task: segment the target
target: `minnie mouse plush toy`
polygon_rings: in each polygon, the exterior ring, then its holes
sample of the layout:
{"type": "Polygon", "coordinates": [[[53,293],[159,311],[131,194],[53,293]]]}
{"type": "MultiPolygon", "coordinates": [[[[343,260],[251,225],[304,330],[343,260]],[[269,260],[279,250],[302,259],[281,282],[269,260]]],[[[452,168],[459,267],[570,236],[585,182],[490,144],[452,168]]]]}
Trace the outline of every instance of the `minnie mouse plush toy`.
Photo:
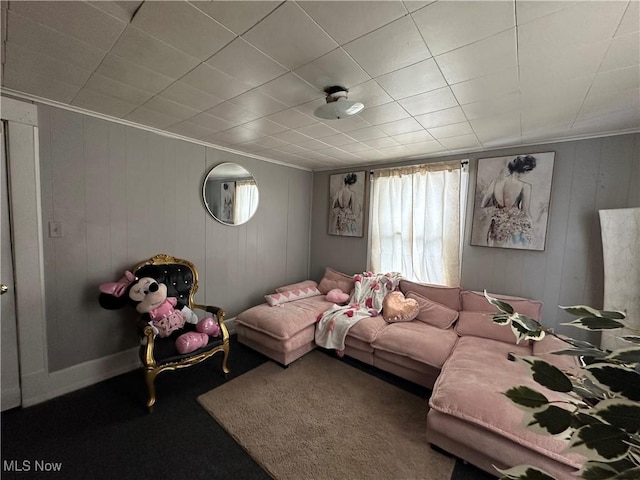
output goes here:
{"type": "Polygon", "coordinates": [[[127,270],[124,277],[117,282],[105,283],[99,286],[101,294],[98,301],[102,307],[108,309],[118,309],[127,304],[133,305],[144,317],[152,327],[155,334],[165,338],[182,329],[187,323],[195,325],[195,331],[189,331],[180,335],[176,338],[175,345],[179,353],[184,354],[189,353],[207,345],[210,336],[220,336],[220,328],[217,322],[210,316],[199,321],[196,314],[187,306],[180,302],[174,297],[167,297],[167,286],[150,277],[138,278],[127,270]]]}

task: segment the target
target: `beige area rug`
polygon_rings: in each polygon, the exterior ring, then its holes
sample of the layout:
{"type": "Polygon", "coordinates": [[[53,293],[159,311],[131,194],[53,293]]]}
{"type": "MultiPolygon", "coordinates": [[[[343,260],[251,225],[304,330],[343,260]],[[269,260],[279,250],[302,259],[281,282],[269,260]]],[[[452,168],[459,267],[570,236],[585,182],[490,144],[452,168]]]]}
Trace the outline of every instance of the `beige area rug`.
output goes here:
{"type": "Polygon", "coordinates": [[[431,449],[425,440],[427,401],[318,351],[313,351],[284,369],[271,361],[199,397],[198,401],[271,476],[278,480],[450,480],[455,461],[431,449]]]}

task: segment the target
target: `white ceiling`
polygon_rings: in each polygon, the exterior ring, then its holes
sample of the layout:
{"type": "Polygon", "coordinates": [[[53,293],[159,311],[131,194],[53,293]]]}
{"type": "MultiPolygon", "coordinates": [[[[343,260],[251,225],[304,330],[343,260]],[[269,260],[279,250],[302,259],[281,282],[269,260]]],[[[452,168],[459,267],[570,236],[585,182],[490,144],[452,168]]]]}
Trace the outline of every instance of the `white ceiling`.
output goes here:
{"type": "Polygon", "coordinates": [[[640,130],[640,16],[638,0],[624,1],[262,1],[2,1],[2,88],[96,112],[253,155],[314,170],[464,152],[640,130]],[[323,87],[336,84],[349,88],[349,99],[364,103],[365,108],[359,115],[345,119],[320,121],[311,112],[325,101],[323,87]]]}

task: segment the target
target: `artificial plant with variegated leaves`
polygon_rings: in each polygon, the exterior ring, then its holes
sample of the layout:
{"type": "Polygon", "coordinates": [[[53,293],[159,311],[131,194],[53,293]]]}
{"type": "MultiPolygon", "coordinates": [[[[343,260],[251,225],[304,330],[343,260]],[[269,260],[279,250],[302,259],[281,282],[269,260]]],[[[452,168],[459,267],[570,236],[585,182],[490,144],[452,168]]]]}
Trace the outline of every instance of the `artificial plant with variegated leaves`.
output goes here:
{"type": "MultiPolygon", "coordinates": [[[[620,336],[629,346],[611,351],[604,350],[587,342],[556,335],[537,321],[516,312],[510,304],[491,296],[484,291],[486,299],[500,311],[493,316],[494,323],[511,327],[517,340],[542,340],[545,335],[553,335],[566,342],[567,348],[552,353],[559,355],[570,355],[578,358],[581,366],[576,372],[565,372],[538,357],[516,357],[528,366],[535,381],[549,390],[566,394],[566,401],[550,401],[543,393],[526,386],[514,386],[504,393],[515,405],[527,411],[526,426],[542,434],[569,437],[569,450],[582,454],[586,460],[577,476],[586,480],[640,480],[640,335],[620,336]]],[[[624,312],[599,310],[586,306],[561,307],[578,318],[566,324],[592,331],[626,328],[624,312]]],[[[533,466],[523,465],[500,471],[502,479],[519,480],[550,480],[553,476],[533,466]]]]}

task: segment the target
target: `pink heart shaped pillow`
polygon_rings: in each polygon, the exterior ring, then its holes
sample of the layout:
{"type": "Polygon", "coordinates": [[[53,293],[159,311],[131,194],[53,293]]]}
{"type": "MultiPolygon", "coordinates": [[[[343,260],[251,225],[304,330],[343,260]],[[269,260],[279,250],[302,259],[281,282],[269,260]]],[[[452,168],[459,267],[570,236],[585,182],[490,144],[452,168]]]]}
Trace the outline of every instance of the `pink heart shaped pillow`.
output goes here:
{"type": "Polygon", "coordinates": [[[339,288],[336,288],[329,291],[326,296],[326,300],[333,303],[338,304],[343,304],[347,302],[350,298],[349,294],[345,293],[339,288]]]}

